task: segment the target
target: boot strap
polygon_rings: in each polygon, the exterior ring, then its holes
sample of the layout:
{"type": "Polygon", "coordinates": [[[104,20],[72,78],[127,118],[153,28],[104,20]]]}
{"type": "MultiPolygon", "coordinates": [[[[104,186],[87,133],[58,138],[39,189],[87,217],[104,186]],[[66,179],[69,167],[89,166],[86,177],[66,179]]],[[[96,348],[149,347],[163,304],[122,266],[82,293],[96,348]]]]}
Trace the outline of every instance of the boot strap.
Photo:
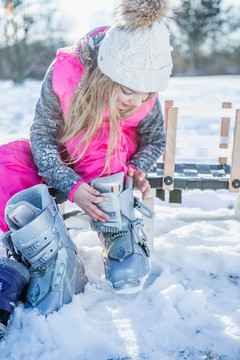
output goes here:
{"type": "Polygon", "coordinates": [[[42,211],[33,221],[17,231],[11,234],[12,240],[16,251],[21,253],[24,258],[30,263],[33,269],[36,269],[53,257],[62,247],[68,247],[76,249],[74,244],[70,240],[62,219],[60,214],[56,207],[52,208],[49,206],[42,211]]]}
{"type": "Polygon", "coordinates": [[[136,219],[135,221],[131,222],[130,227],[130,228],[134,234],[136,239],[136,242],[140,245],[141,245],[145,252],[147,256],[150,256],[150,252],[149,248],[147,244],[147,238],[146,234],[143,229],[143,223],[142,219],[136,219]]]}
{"type": "Polygon", "coordinates": [[[114,233],[119,231],[122,227],[122,222],[120,208],[119,198],[117,194],[113,193],[101,193],[101,197],[102,196],[108,197],[108,201],[97,204],[97,207],[105,213],[109,215],[109,219],[105,222],[91,220],[91,224],[92,230],[98,231],[101,232],[109,232],[114,233]]]}

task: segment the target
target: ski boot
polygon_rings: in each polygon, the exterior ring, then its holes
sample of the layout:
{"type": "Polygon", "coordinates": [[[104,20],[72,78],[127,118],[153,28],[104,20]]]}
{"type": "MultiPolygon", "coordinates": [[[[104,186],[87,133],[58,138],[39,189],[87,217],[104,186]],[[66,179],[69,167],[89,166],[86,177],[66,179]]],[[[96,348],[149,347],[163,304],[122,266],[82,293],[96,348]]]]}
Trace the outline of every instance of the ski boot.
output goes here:
{"type": "Polygon", "coordinates": [[[143,230],[142,220],[135,217],[135,207],[143,214],[149,217],[153,217],[153,212],[133,196],[132,177],[126,176],[125,185],[123,188],[123,183],[124,173],[121,172],[110,176],[95,179],[91,182],[91,186],[98,190],[102,196],[108,197],[109,201],[99,203],[98,206],[101,210],[109,215],[110,219],[105,222],[91,220],[91,226],[93,230],[97,231],[103,248],[103,258],[106,277],[112,284],[114,290],[120,290],[123,292],[127,289],[132,292],[138,291],[143,285],[150,271],[150,259],[149,261],[150,252],[147,243],[147,238],[143,230]]]}
{"type": "Polygon", "coordinates": [[[87,281],[85,274],[84,267],[78,255],[76,246],[70,238],[59,210],[53,198],[49,193],[46,185],[40,184],[15,194],[7,203],[5,213],[5,218],[8,225],[11,230],[3,237],[3,243],[10,253],[15,257],[17,261],[21,261],[28,266],[30,274],[30,280],[26,295],[26,307],[37,307],[41,313],[46,315],[58,309],[65,304],[71,302],[73,295],[82,292],[87,281]]]}
{"type": "Polygon", "coordinates": [[[2,257],[4,258],[0,258],[0,340],[4,335],[5,333],[12,314],[17,304],[22,298],[25,288],[28,282],[30,277],[29,272],[25,266],[19,263],[14,260],[2,257]]]}

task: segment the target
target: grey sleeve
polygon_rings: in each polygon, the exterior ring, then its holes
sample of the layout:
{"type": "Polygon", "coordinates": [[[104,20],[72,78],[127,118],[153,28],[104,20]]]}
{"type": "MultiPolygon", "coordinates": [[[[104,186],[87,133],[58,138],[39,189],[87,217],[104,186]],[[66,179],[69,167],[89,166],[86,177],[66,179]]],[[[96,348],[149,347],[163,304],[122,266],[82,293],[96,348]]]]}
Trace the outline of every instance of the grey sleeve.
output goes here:
{"type": "MultiPolygon", "coordinates": [[[[81,38],[76,44],[75,47],[76,52],[78,48],[78,54],[79,58],[82,63],[86,68],[91,67],[91,65],[92,61],[96,60],[99,48],[100,45],[106,33],[106,30],[101,31],[96,34],[92,36],[88,36],[90,35],[98,30],[102,29],[103,27],[97,27],[99,28],[95,28],[89,32],[86,36],[86,40],[89,46],[90,55],[90,59],[85,57],[82,53],[82,51],[81,46],[79,46],[82,40],[81,38]]],[[[104,28],[108,29],[105,25],[104,28]]]]}
{"type": "Polygon", "coordinates": [[[158,98],[157,98],[156,102],[146,117],[142,120],[140,122],[137,127],[138,137],[138,148],[136,153],[132,157],[128,164],[131,164],[138,170],[144,171],[146,174],[158,159],[163,153],[165,148],[165,134],[164,121],[161,108],[160,102],[158,98]]]}
{"type": "Polygon", "coordinates": [[[41,94],[36,106],[35,115],[33,123],[30,130],[30,140],[33,157],[39,171],[39,175],[43,177],[48,185],[63,193],[68,197],[72,188],[81,178],[73,169],[65,165],[61,159],[60,152],[58,145],[58,133],[63,121],[63,115],[59,99],[53,90],[52,85],[52,65],[51,65],[45,77],[42,85],[41,94]]]}

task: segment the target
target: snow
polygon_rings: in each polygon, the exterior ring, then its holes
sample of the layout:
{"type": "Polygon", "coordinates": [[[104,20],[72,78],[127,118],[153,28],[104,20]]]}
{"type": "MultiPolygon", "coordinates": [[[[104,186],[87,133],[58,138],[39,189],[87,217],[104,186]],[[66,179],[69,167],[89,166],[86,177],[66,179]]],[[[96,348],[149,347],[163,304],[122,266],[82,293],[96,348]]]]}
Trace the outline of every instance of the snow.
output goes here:
{"type": "MultiPolygon", "coordinates": [[[[46,317],[39,315],[37,311],[24,309],[22,303],[17,307],[5,337],[0,344],[0,360],[131,360],[141,359],[152,360],[214,359],[240,360],[240,221],[234,217],[234,207],[236,195],[223,190],[214,192],[209,190],[202,192],[195,190],[183,193],[183,204],[171,204],[155,199],[155,225],[154,248],[151,256],[152,266],[150,275],[142,291],[136,294],[121,294],[114,293],[109,283],[105,280],[100,245],[97,235],[90,230],[88,218],[82,217],[82,230],[69,230],[78,247],[80,255],[84,263],[89,280],[84,293],[74,297],[73,301],[56,312],[46,317]]],[[[41,85],[38,81],[29,80],[20,85],[15,85],[9,81],[0,81],[0,144],[22,137],[27,137],[41,85]]],[[[217,76],[213,77],[172,78],[169,87],[161,96],[162,100],[166,99],[209,102],[233,101],[234,106],[239,108],[240,76],[217,76]]],[[[216,127],[209,124],[209,131],[216,135],[216,127]]],[[[189,127],[184,124],[184,132],[192,130],[189,122],[189,127]]],[[[198,126],[197,131],[202,132],[200,121],[198,126]]]]}

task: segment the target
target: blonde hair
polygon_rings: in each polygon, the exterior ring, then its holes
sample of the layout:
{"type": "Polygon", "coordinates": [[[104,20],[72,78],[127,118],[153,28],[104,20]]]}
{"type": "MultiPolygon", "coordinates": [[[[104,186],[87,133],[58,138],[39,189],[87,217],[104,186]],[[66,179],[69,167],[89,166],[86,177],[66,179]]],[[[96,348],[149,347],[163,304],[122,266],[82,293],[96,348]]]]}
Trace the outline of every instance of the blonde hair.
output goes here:
{"type": "MultiPolygon", "coordinates": [[[[60,141],[63,143],[69,140],[76,138],[83,130],[85,133],[79,142],[68,164],[73,164],[82,158],[87,149],[92,138],[101,126],[106,109],[109,111],[109,118],[103,120],[110,122],[110,134],[106,157],[106,162],[102,174],[107,168],[110,172],[109,166],[110,156],[117,143],[117,135],[123,124],[123,120],[131,115],[136,111],[135,107],[118,111],[117,102],[121,85],[113,81],[101,72],[97,64],[97,57],[91,58],[87,42],[83,41],[81,45],[81,53],[91,64],[87,69],[80,82],[78,88],[73,94],[69,103],[67,112],[63,126],[61,130],[61,136],[60,141]],[[84,148],[80,155],[75,160],[74,156],[82,144],[84,144],[84,148]]],[[[150,94],[149,99],[153,97],[150,94]]]]}

